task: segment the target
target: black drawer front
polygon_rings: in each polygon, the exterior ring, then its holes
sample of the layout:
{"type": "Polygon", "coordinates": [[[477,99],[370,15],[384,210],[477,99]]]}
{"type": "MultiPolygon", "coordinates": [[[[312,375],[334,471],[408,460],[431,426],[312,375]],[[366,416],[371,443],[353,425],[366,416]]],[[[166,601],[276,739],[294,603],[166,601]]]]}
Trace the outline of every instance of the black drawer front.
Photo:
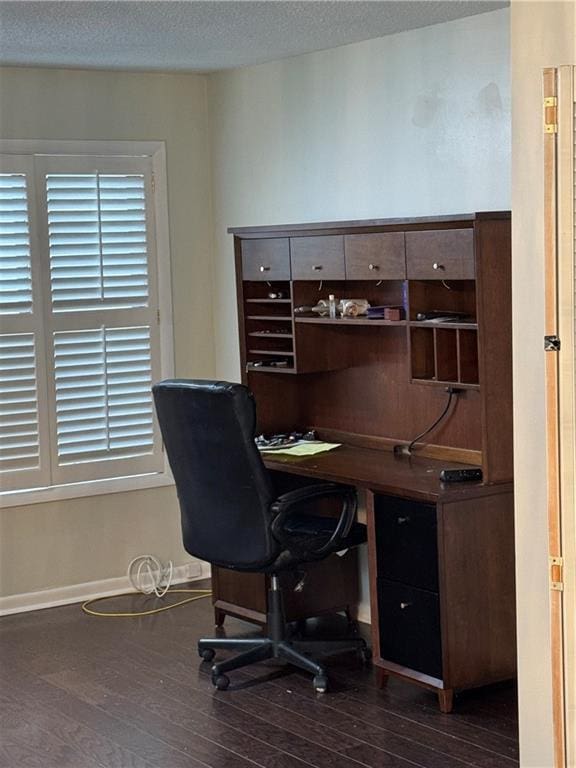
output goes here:
{"type": "Polygon", "coordinates": [[[442,680],[442,660],[439,597],[435,594],[403,585],[379,579],[378,588],[380,636],[380,655],[384,659],[442,680]]]}
{"type": "Polygon", "coordinates": [[[376,536],[378,564],[378,573],[387,579],[436,592],[438,587],[437,519],[435,506],[394,497],[376,496],[375,503],[376,536]]]}

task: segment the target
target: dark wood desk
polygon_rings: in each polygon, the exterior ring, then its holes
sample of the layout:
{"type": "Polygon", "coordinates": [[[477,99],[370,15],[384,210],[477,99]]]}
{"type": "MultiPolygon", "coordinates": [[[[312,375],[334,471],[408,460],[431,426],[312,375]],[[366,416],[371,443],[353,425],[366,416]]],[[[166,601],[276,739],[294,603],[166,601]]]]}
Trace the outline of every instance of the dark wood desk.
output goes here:
{"type": "MultiPolygon", "coordinates": [[[[290,459],[273,453],[265,459],[280,488],[317,479],[353,484],[366,494],[374,662],[384,683],[388,674],[397,674],[438,691],[442,709],[449,711],[453,690],[510,678],[515,672],[511,321],[511,233],[509,212],[486,212],[427,218],[326,222],[233,229],[237,285],[239,341],[243,381],[256,397],[258,433],[270,434],[313,428],[323,439],[344,444],[328,454],[290,459]],[[377,318],[318,316],[330,295],[341,301],[356,296],[379,308],[377,318]],[[482,467],[485,484],[441,485],[439,471],[461,461],[482,467]],[[413,444],[413,458],[394,457],[392,446],[413,444]]],[[[305,604],[288,588],[288,616],[295,619],[349,607],[354,601],[358,570],[349,555],[317,564],[305,604]]],[[[217,622],[227,613],[265,621],[266,585],[264,577],[230,574],[215,568],[214,595],[217,622]]]]}
{"type": "Polygon", "coordinates": [[[267,453],[265,463],[270,470],[305,477],[351,484],[366,491],[372,643],[380,684],[384,684],[391,673],[437,690],[441,709],[448,713],[452,707],[454,689],[483,685],[516,676],[513,526],[513,488],[511,483],[492,485],[480,483],[442,484],[439,479],[440,469],[465,465],[417,457],[398,457],[387,451],[343,445],[331,451],[311,457],[292,457],[267,453]]]}
{"type": "Polygon", "coordinates": [[[274,453],[264,453],[264,462],[268,469],[297,475],[350,484],[371,491],[419,500],[435,502],[439,499],[454,498],[470,495],[472,489],[478,494],[489,493],[491,487],[478,483],[441,484],[439,477],[442,468],[463,468],[471,465],[414,456],[396,456],[390,451],[365,448],[342,444],[341,446],[325,453],[309,457],[295,457],[274,453]]]}

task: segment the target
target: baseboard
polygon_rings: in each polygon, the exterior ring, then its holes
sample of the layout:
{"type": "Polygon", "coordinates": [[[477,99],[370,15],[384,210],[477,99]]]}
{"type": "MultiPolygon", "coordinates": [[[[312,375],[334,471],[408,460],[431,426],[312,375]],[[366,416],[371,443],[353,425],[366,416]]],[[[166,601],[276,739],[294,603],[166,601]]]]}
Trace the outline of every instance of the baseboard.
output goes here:
{"type": "MultiPolygon", "coordinates": [[[[0,616],[60,606],[84,601],[89,599],[116,595],[134,591],[127,576],[32,592],[0,597],[0,616]]],[[[184,565],[174,567],[172,583],[177,584],[189,581],[194,581],[210,577],[210,565],[206,563],[195,559],[184,565]]]]}

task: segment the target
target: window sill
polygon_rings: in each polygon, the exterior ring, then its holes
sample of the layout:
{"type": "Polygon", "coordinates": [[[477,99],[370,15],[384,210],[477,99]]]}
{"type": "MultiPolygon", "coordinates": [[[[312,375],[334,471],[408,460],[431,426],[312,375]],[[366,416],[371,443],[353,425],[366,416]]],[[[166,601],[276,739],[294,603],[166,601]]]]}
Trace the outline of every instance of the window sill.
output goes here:
{"type": "Polygon", "coordinates": [[[174,481],[169,473],[151,473],[149,474],[84,482],[18,491],[7,491],[0,494],[0,508],[16,507],[41,503],[46,503],[83,497],[103,495],[168,486],[174,486],[174,481]]]}

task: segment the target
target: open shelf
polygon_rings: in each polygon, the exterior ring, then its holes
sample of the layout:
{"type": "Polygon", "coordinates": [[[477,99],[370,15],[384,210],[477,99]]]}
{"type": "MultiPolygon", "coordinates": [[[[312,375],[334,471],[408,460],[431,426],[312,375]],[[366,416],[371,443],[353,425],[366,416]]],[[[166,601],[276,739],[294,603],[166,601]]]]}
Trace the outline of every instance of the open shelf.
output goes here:
{"type": "Polygon", "coordinates": [[[246,303],[263,304],[291,304],[291,299],[289,298],[274,299],[266,298],[250,298],[246,299],[246,303]]]}
{"type": "Polygon", "coordinates": [[[475,325],[434,323],[424,324],[424,322],[410,322],[411,377],[412,383],[425,383],[437,385],[454,385],[464,388],[479,388],[478,334],[475,325]]]}
{"type": "Polygon", "coordinates": [[[273,338],[292,339],[294,334],[290,333],[272,332],[266,331],[252,331],[248,333],[248,336],[254,337],[267,338],[273,338]]]}
{"type": "Polygon", "coordinates": [[[452,329],[464,329],[477,330],[478,326],[477,322],[440,322],[432,320],[423,320],[421,321],[413,320],[409,322],[410,327],[430,327],[452,329]]]}
{"type": "Polygon", "coordinates": [[[288,281],[255,281],[243,282],[245,322],[246,371],[253,372],[282,373],[295,373],[295,358],[292,310],[292,283],[288,281]],[[275,361],[284,363],[284,367],[274,366],[275,361]],[[278,298],[271,297],[270,293],[282,296],[278,298]]]}
{"type": "Polygon", "coordinates": [[[374,326],[406,326],[406,320],[401,320],[369,319],[365,317],[341,318],[317,317],[295,317],[295,322],[300,323],[338,325],[355,326],[365,325],[374,326]]]}
{"type": "Polygon", "coordinates": [[[288,367],[264,366],[255,366],[250,363],[246,363],[246,370],[249,372],[256,372],[277,373],[292,374],[296,374],[296,369],[288,367]]]}
{"type": "Polygon", "coordinates": [[[459,389],[476,390],[480,390],[480,385],[476,384],[450,381],[444,381],[436,379],[428,379],[413,377],[410,380],[412,384],[435,386],[433,387],[441,386],[446,387],[451,386],[459,389]]]}

